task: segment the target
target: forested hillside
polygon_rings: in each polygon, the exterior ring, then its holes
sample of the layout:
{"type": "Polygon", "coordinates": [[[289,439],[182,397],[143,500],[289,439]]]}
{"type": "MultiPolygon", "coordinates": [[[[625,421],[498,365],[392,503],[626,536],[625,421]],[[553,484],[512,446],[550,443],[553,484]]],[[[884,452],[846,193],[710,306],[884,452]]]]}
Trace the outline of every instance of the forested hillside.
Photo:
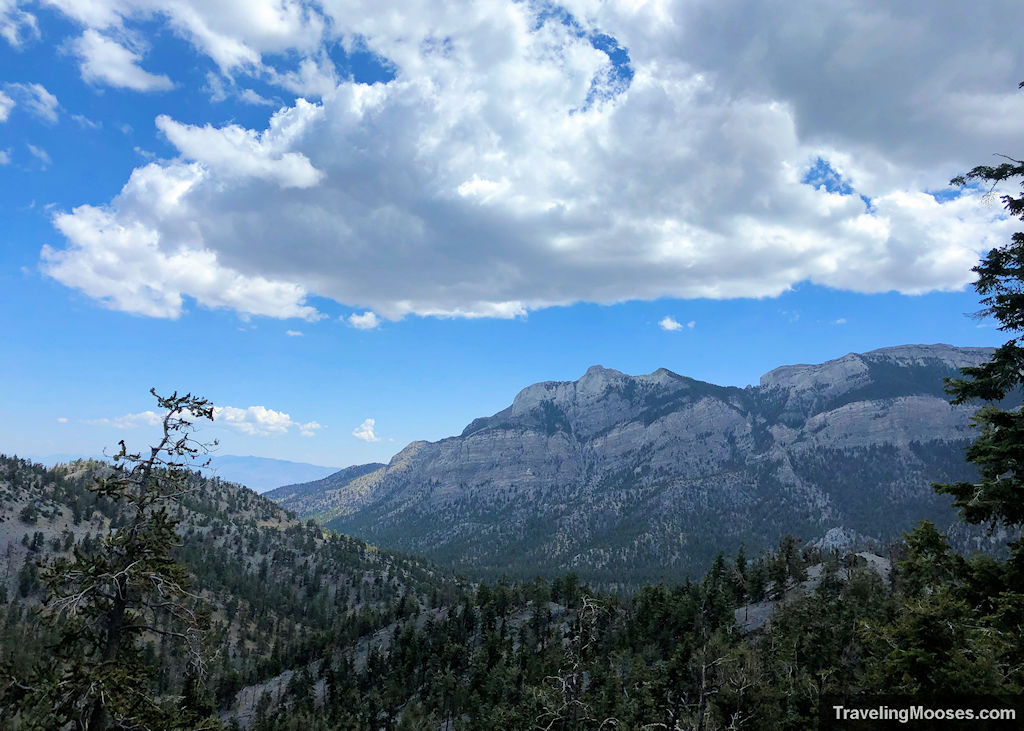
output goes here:
{"type": "MultiPolygon", "coordinates": [[[[210,618],[202,641],[209,675],[205,682],[206,701],[230,710],[238,690],[274,676],[319,654],[326,642],[348,645],[420,607],[439,606],[462,592],[451,575],[418,559],[403,557],[299,521],[272,502],[243,487],[191,474],[176,513],[181,544],[172,552],[192,576],[193,590],[210,618]]],[[[128,506],[97,495],[88,489],[96,477],[110,472],[109,465],[97,462],[78,462],[50,469],[14,457],[0,456],[0,610],[3,614],[0,658],[22,671],[45,652],[49,636],[34,614],[44,596],[40,567],[59,557],[94,553],[102,538],[128,521],[128,506]]],[[[164,692],[182,692],[184,659],[173,643],[161,642],[148,649],[150,659],[160,666],[164,692]]]]}
{"type": "MultiPolygon", "coordinates": [[[[1013,567],[982,556],[966,561],[955,555],[930,523],[919,528],[888,560],[822,551],[787,537],[769,554],[717,558],[699,582],[646,587],[631,598],[595,593],[573,575],[547,580],[462,586],[435,568],[293,520],[276,505],[239,486],[194,477],[180,510],[182,544],[174,554],[189,570],[210,617],[202,642],[208,670],[200,689],[185,687],[183,650],[171,641],[148,643],[145,656],[157,667],[155,693],[182,695],[225,726],[258,729],[602,729],[664,724],[669,728],[805,728],[818,716],[823,695],[848,697],[880,689],[917,694],[1021,692],[1024,662],[1013,601],[1002,598],[1013,567]],[[950,630],[935,633],[936,621],[950,630]]],[[[0,652],[16,676],[47,651],[48,633],[34,615],[42,598],[36,565],[73,548],[88,552],[99,536],[125,519],[121,506],[99,499],[84,488],[103,465],[83,462],[52,470],[6,456],[0,462],[6,588],[0,608],[0,652]]]]}

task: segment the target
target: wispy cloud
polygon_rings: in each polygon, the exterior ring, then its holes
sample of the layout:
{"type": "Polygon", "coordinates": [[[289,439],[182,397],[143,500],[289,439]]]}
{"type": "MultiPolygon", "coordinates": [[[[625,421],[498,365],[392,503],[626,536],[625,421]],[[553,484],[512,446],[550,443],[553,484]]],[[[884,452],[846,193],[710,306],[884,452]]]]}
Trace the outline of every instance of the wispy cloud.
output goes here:
{"type": "Polygon", "coordinates": [[[288,329],[290,330],[286,330],[285,334],[290,337],[300,337],[305,334],[301,331],[288,329]]]}
{"type": "Polygon", "coordinates": [[[223,102],[232,97],[244,103],[259,106],[274,106],[275,102],[264,97],[252,89],[246,88],[238,88],[234,79],[211,71],[206,74],[206,83],[202,90],[210,95],[210,100],[216,103],[223,102]]]}
{"type": "Polygon", "coordinates": [[[18,2],[10,0],[2,0],[0,4],[0,34],[13,48],[20,48],[25,37],[39,37],[39,32],[36,17],[32,14],[20,8],[18,2]]]}
{"type": "Polygon", "coordinates": [[[5,122],[9,117],[10,111],[15,107],[15,102],[11,97],[0,91],[0,122],[5,122]]]}
{"type": "Polygon", "coordinates": [[[120,429],[133,429],[145,426],[156,426],[161,423],[162,417],[154,411],[148,410],[142,412],[126,414],[120,417],[93,419],[86,420],[87,424],[99,426],[108,426],[120,429]]]}
{"type": "Polygon", "coordinates": [[[128,48],[92,29],[87,29],[71,46],[78,59],[82,79],[89,83],[106,85],[138,91],[159,91],[173,88],[173,84],[168,76],[149,73],[140,67],[141,54],[128,48]]]}
{"type": "Polygon", "coordinates": [[[243,102],[251,105],[262,106],[274,106],[275,102],[262,96],[253,90],[247,88],[241,90],[238,94],[238,99],[243,102]]]}
{"type": "Polygon", "coordinates": [[[45,169],[52,164],[52,160],[49,155],[45,150],[30,143],[27,143],[26,146],[30,153],[39,160],[43,169],[45,169]]]}
{"type": "Polygon", "coordinates": [[[42,85],[38,83],[10,83],[5,85],[5,89],[32,114],[50,123],[56,122],[58,118],[58,110],[60,106],[57,97],[51,93],[42,85]]]}
{"type": "Polygon", "coordinates": [[[300,434],[303,436],[314,436],[316,432],[326,427],[315,421],[312,421],[299,425],[300,434]]]}
{"type": "Polygon", "coordinates": [[[82,127],[95,130],[102,128],[102,124],[91,119],[81,114],[74,114],[70,117],[82,127]]]}

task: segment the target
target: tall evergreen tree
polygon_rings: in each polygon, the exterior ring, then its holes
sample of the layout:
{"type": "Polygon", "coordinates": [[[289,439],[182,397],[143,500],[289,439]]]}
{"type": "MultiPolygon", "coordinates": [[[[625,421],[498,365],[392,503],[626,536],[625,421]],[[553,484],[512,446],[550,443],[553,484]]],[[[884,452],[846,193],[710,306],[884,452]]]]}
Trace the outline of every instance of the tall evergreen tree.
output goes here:
{"type": "MultiPolygon", "coordinates": [[[[980,475],[979,483],[960,482],[935,486],[938,491],[954,496],[956,504],[967,522],[1016,527],[1024,525],[1024,411],[1003,409],[994,404],[1024,386],[1024,348],[1021,341],[1024,336],[1024,232],[1017,231],[1003,246],[990,250],[974,270],[979,277],[974,285],[984,306],[979,314],[993,316],[999,323],[999,329],[1014,336],[996,351],[990,361],[980,366],[963,368],[964,378],[947,381],[947,390],[953,397],[954,405],[977,399],[990,402],[979,410],[974,419],[981,432],[967,454],[967,459],[978,466],[980,475]]],[[[954,178],[950,183],[962,187],[972,182],[987,184],[994,190],[997,185],[1019,180],[1024,188],[1024,161],[1008,158],[998,166],[979,166],[964,175],[954,178]]],[[[1014,196],[1007,193],[1000,197],[1010,215],[1024,220],[1024,195],[1014,196]]]]}

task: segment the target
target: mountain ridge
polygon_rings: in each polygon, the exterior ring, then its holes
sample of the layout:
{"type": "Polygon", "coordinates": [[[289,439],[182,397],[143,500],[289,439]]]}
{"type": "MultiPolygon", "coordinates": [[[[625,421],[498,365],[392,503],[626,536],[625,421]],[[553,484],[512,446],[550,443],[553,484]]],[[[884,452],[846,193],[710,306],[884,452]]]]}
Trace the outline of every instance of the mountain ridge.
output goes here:
{"type": "MultiPolygon", "coordinates": [[[[314,481],[335,473],[339,468],[296,461],[249,455],[209,454],[202,461],[211,460],[208,466],[201,466],[200,460],[194,468],[210,477],[218,477],[226,481],[244,485],[259,493],[263,493],[283,485],[314,481]]],[[[80,460],[109,460],[110,456],[105,454],[63,453],[39,454],[30,453],[22,456],[37,463],[51,467],[80,460]]]]}
{"type": "Polygon", "coordinates": [[[458,436],[408,445],[385,466],[364,472],[350,483],[335,482],[318,505],[315,491],[306,492],[305,512],[335,529],[401,550],[414,551],[482,575],[573,570],[592,581],[643,580],[665,576],[680,578],[703,568],[716,550],[732,551],[742,542],[759,549],[783,531],[813,539],[837,528],[885,540],[910,527],[900,516],[950,522],[949,502],[929,489],[931,481],[972,479],[961,452],[970,439],[971,406],[950,406],[942,389],[943,378],[987,360],[993,350],[937,344],[894,346],[814,364],[783,366],[766,373],[757,387],[720,386],[679,375],[663,367],[640,377],[593,365],[576,381],[545,381],[521,389],[507,409],[473,420],[458,436]]]}

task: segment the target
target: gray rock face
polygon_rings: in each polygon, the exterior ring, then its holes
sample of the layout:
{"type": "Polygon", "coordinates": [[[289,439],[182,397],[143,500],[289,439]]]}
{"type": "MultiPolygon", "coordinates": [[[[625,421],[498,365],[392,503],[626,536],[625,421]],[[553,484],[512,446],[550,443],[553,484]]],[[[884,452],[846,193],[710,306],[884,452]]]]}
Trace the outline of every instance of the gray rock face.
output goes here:
{"type": "Polygon", "coordinates": [[[959,368],[987,361],[992,349],[930,345],[887,348],[815,365],[781,366],[762,377],[759,387],[741,389],[700,382],[663,369],[637,377],[593,365],[578,381],[537,383],[522,390],[505,411],[472,421],[459,437],[411,444],[386,466],[348,481],[336,480],[324,491],[305,491],[303,514],[316,516],[331,527],[386,546],[416,552],[484,574],[532,575],[574,570],[590,580],[610,584],[697,574],[717,550],[731,552],[743,541],[749,550],[770,544],[787,531],[812,539],[837,526],[885,540],[926,517],[946,524],[953,515],[946,500],[934,495],[930,482],[973,477],[961,455],[970,438],[969,419],[976,406],[950,406],[942,390],[942,377],[958,375],[959,368]]]}

